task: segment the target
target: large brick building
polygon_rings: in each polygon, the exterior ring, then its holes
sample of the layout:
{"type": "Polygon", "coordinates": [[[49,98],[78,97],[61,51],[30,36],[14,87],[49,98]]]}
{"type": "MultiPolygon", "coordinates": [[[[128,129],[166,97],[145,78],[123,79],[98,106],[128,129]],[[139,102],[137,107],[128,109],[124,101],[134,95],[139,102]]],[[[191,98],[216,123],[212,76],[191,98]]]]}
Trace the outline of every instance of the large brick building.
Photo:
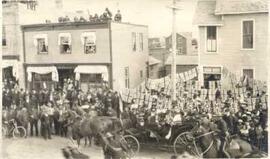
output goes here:
{"type": "Polygon", "coordinates": [[[48,86],[55,85],[55,81],[61,85],[65,79],[70,79],[79,81],[80,87],[85,91],[89,84],[99,84],[105,81],[109,86],[115,90],[120,90],[123,88],[131,88],[135,87],[145,79],[148,56],[148,30],[147,26],[126,23],[122,23],[107,21],[109,22],[86,22],[82,23],[78,22],[41,24],[22,25],[23,33],[25,70],[26,74],[27,84],[29,88],[37,87],[35,88],[43,87],[44,83],[48,86]]]}
{"type": "Polygon", "coordinates": [[[199,32],[199,52],[201,72],[200,76],[200,80],[207,84],[207,81],[213,81],[222,79],[222,72],[223,68],[227,68],[231,72],[235,74],[239,77],[244,75],[250,78],[267,81],[267,69],[269,52],[267,52],[268,30],[268,23],[269,19],[268,12],[268,4],[267,0],[198,0],[197,7],[194,19],[194,23],[198,26],[199,32]]]}

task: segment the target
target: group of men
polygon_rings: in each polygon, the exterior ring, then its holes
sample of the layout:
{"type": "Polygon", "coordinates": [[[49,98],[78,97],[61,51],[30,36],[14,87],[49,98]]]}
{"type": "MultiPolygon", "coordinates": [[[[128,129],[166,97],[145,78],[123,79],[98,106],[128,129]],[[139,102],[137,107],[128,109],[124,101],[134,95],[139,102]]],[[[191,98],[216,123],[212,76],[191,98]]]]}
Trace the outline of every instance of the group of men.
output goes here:
{"type": "MultiPolygon", "coordinates": [[[[75,22],[88,22],[86,21],[93,22],[105,22],[111,20],[112,20],[112,16],[113,16],[111,11],[107,8],[106,8],[103,14],[99,15],[96,13],[93,15],[89,14],[89,18],[88,20],[86,19],[82,16],[79,17],[75,16],[73,20],[75,22]]],[[[122,16],[120,12],[120,10],[118,10],[114,17],[114,21],[119,22],[123,21],[122,20],[122,16]]],[[[63,17],[59,17],[58,19],[58,22],[61,23],[71,22],[70,18],[67,16],[63,17]]]]}

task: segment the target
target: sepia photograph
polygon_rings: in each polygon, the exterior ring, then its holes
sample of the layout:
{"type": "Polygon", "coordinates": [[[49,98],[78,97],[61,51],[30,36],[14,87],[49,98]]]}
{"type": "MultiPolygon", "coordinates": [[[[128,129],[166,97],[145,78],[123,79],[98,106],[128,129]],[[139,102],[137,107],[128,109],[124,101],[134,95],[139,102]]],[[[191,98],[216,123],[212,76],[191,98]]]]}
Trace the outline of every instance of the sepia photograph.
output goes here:
{"type": "Polygon", "coordinates": [[[268,72],[270,68],[269,23],[269,0],[2,0],[2,21],[1,69],[0,73],[2,77],[1,84],[1,149],[0,158],[5,159],[175,159],[224,158],[268,158],[268,113],[270,76],[268,72]]]}

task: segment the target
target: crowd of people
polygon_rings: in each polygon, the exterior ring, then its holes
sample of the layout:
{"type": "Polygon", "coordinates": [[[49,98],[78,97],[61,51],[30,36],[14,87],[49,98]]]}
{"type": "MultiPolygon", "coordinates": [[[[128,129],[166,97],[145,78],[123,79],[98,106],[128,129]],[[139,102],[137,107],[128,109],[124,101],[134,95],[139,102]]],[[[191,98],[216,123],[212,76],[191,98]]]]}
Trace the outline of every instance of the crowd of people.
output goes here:
{"type": "MultiPolygon", "coordinates": [[[[129,103],[121,103],[121,95],[107,87],[99,88],[89,87],[88,91],[84,92],[76,87],[73,81],[65,78],[63,88],[49,89],[45,88],[39,90],[33,89],[29,91],[21,89],[13,85],[11,85],[5,80],[3,84],[3,94],[2,98],[3,104],[3,108],[8,115],[2,116],[8,118],[4,120],[9,120],[16,117],[16,113],[11,113],[24,109],[30,112],[34,109],[51,116],[50,127],[48,130],[48,138],[51,138],[51,133],[58,135],[67,136],[62,131],[64,128],[64,122],[61,126],[61,114],[72,109],[82,116],[86,117],[90,117],[94,115],[105,116],[109,116],[123,119],[129,119],[133,122],[132,126],[136,127],[145,126],[152,130],[164,138],[169,139],[173,134],[170,133],[168,127],[180,125],[190,119],[195,119],[203,125],[209,123],[205,121],[214,121],[218,118],[221,124],[216,127],[223,130],[230,135],[237,135],[259,149],[267,152],[268,131],[267,130],[267,113],[268,109],[262,101],[267,92],[258,92],[255,103],[252,110],[245,100],[247,96],[236,98],[232,95],[230,91],[227,92],[227,99],[222,99],[217,89],[216,95],[214,100],[202,99],[199,91],[191,97],[186,96],[185,94],[176,101],[165,104],[161,101],[170,100],[170,96],[154,90],[147,90],[153,100],[150,106],[146,101],[139,104],[135,98],[129,103]],[[58,117],[54,118],[57,111],[58,117]]],[[[31,124],[31,135],[35,134],[31,124]]],[[[36,135],[39,134],[37,126],[36,127],[36,135]]]]}
{"type": "MultiPolygon", "coordinates": [[[[96,12],[94,15],[90,14],[89,15],[88,19],[82,16],[78,17],[76,16],[73,18],[73,22],[105,22],[111,20],[115,20],[113,21],[120,22],[122,21],[122,16],[120,12],[120,10],[119,9],[115,15],[114,14],[114,19],[113,19],[113,15],[111,11],[107,8],[106,8],[104,12],[100,15],[99,16],[96,12]]],[[[64,23],[71,22],[72,20],[67,16],[63,17],[59,17],[58,20],[59,23],[64,23]]]]}

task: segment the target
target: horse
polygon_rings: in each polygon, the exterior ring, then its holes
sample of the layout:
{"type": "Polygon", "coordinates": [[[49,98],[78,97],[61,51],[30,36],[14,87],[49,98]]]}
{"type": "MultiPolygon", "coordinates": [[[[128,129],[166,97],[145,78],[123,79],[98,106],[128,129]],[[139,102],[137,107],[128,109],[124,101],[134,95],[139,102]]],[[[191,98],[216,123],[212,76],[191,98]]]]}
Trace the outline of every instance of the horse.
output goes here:
{"type": "Polygon", "coordinates": [[[65,113],[64,117],[67,122],[66,126],[69,126],[71,129],[72,134],[72,138],[76,139],[77,140],[77,144],[80,145],[80,142],[81,138],[85,138],[85,147],[87,144],[87,139],[89,140],[89,144],[91,147],[92,133],[90,126],[91,119],[89,118],[84,118],[76,113],[75,111],[70,110],[65,113]]]}
{"type": "MultiPolygon", "coordinates": [[[[196,145],[198,149],[199,149],[203,152],[202,154],[204,158],[217,158],[221,157],[219,153],[219,146],[220,142],[218,142],[218,139],[215,134],[214,131],[210,131],[206,128],[201,125],[200,125],[195,133],[197,137],[197,141],[199,145],[196,145]]],[[[226,150],[232,158],[246,158],[246,157],[250,158],[258,156],[262,156],[266,157],[267,156],[265,153],[255,150],[253,150],[252,146],[246,141],[236,136],[237,137],[232,138],[231,142],[226,146],[226,150]]]]}

